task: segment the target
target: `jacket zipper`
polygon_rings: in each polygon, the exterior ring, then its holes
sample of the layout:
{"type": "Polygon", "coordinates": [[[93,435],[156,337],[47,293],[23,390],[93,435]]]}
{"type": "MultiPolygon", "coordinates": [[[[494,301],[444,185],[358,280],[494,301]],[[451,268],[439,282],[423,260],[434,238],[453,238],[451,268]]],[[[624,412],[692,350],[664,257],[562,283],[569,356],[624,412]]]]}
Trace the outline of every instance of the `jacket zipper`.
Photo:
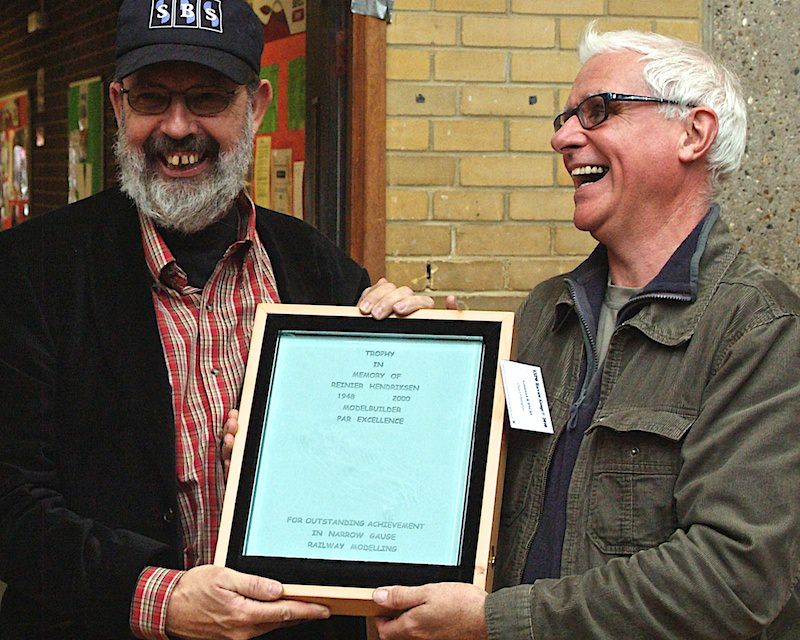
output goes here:
{"type": "MultiPolygon", "coordinates": [[[[571,406],[566,429],[574,428],[574,424],[577,417],[577,410],[585,398],[588,382],[594,374],[597,367],[596,362],[596,346],[589,330],[588,324],[580,309],[572,283],[567,278],[566,282],[577,315],[581,323],[584,342],[588,352],[587,372],[584,377],[578,399],[571,406]]],[[[555,441],[550,448],[544,465],[545,483],[556,447],[555,441]]],[[[531,547],[540,523],[538,518],[536,525],[526,545],[526,558],[530,553],[531,547]]],[[[517,577],[518,582],[522,582],[525,566],[524,564],[517,577]]],[[[537,506],[537,511],[541,511],[543,495],[537,506]]]]}
{"type": "Polygon", "coordinates": [[[577,413],[585,398],[588,387],[591,380],[595,374],[597,369],[597,349],[595,341],[591,334],[588,323],[578,303],[577,296],[571,281],[567,278],[566,283],[577,315],[581,324],[584,341],[587,353],[587,369],[581,384],[581,389],[577,398],[570,407],[570,412],[566,427],[567,430],[574,430],[577,419],[577,413]]]}

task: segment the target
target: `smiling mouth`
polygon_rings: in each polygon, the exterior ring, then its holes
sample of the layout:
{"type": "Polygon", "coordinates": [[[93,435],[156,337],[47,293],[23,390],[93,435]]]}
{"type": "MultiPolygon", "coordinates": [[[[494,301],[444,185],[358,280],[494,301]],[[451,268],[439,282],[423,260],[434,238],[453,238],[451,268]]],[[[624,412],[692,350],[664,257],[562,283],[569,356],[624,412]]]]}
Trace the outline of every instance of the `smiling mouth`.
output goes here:
{"type": "Polygon", "coordinates": [[[187,153],[170,153],[162,156],[162,162],[171,169],[186,170],[193,168],[202,162],[205,158],[205,156],[195,152],[189,152],[187,153]]]}
{"type": "Polygon", "coordinates": [[[585,184],[597,182],[607,175],[609,171],[609,167],[600,165],[588,165],[586,166],[577,167],[571,171],[571,175],[575,181],[577,187],[583,186],[585,184]]]}

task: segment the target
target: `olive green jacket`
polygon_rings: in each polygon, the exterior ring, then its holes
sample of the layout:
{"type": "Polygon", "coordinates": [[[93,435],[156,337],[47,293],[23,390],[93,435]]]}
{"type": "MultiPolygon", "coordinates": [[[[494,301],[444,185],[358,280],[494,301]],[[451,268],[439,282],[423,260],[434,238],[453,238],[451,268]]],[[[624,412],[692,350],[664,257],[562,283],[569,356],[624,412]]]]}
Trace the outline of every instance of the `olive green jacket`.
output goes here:
{"type": "Polygon", "coordinates": [[[740,250],[713,209],[709,215],[689,266],[691,293],[687,296],[644,296],[636,312],[622,321],[613,334],[605,361],[599,403],[582,440],[569,489],[560,578],[519,585],[541,509],[549,462],[586,367],[585,333],[575,298],[562,275],[538,285],[521,308],[517,320],[517,360],[541,366],[556,436],[525,432],[511,433],[493,593],[487,599],[485,608],[490,639],[516,640],[800,638],[800,598],[794,590],[800,571],[800,298],[740,250]]]}

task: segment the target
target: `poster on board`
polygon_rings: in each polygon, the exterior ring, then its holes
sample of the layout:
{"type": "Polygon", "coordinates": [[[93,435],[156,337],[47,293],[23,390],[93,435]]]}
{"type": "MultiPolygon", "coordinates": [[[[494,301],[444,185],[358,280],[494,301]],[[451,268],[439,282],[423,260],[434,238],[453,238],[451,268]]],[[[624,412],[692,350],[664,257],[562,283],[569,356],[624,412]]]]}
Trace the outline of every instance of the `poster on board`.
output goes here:
{"type": "Polygon", "coordinates": [[[102,164],[103,146],[102,138],[103,130],[103,97],[102,82],[100,76],[70,83],[68,94],[68,129],[69,133],[68,162],[68,202],[74,202],[99,192],[103,185],[103,168],[102,164]]]}
{"type": "Polygon", "coordinates": [[[273,99],[267,110],[257,133],[256,149],[251,186],[251,192],[256,203],[298,217],[303,218],[303,175],[294,168],[295,162],[304,167],[305,153],[306,54],[307,0],[250,0],[253,9],[263,23],[265,42],[261,63],[261,78],[270,82],[273,90],[273,99]],[[276,152],[286,165],[286,170],[276,170],[274,165],[276,152]]]}
{"type": "Polygon", "coordinates": [[[27,91],[0,96],[0,185],[2,189],[2,198],[0,198],[0,230],[4,230],[21,223],[29,217],[30,211],[29,203],[30,199],[29,187],[30,173],[29,161],[30,155],[30,100],[27,91]]]}

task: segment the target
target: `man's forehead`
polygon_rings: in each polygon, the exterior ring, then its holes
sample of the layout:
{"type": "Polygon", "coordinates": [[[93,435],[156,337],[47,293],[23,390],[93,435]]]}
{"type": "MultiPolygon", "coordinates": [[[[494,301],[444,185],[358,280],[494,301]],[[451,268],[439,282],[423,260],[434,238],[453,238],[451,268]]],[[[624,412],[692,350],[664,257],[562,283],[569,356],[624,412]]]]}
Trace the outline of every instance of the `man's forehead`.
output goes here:
{"type": "Polygon", "coordinates": [[[640,93],[646,89],[643,73],[644,64],[639,53],[630,51],[615,52],[599,54],[591,58],[581,67],[572,86],[567,102],[567,106],[574,107],[583,100],[590,96],[605,92],[632,93],[640,93]]]}

